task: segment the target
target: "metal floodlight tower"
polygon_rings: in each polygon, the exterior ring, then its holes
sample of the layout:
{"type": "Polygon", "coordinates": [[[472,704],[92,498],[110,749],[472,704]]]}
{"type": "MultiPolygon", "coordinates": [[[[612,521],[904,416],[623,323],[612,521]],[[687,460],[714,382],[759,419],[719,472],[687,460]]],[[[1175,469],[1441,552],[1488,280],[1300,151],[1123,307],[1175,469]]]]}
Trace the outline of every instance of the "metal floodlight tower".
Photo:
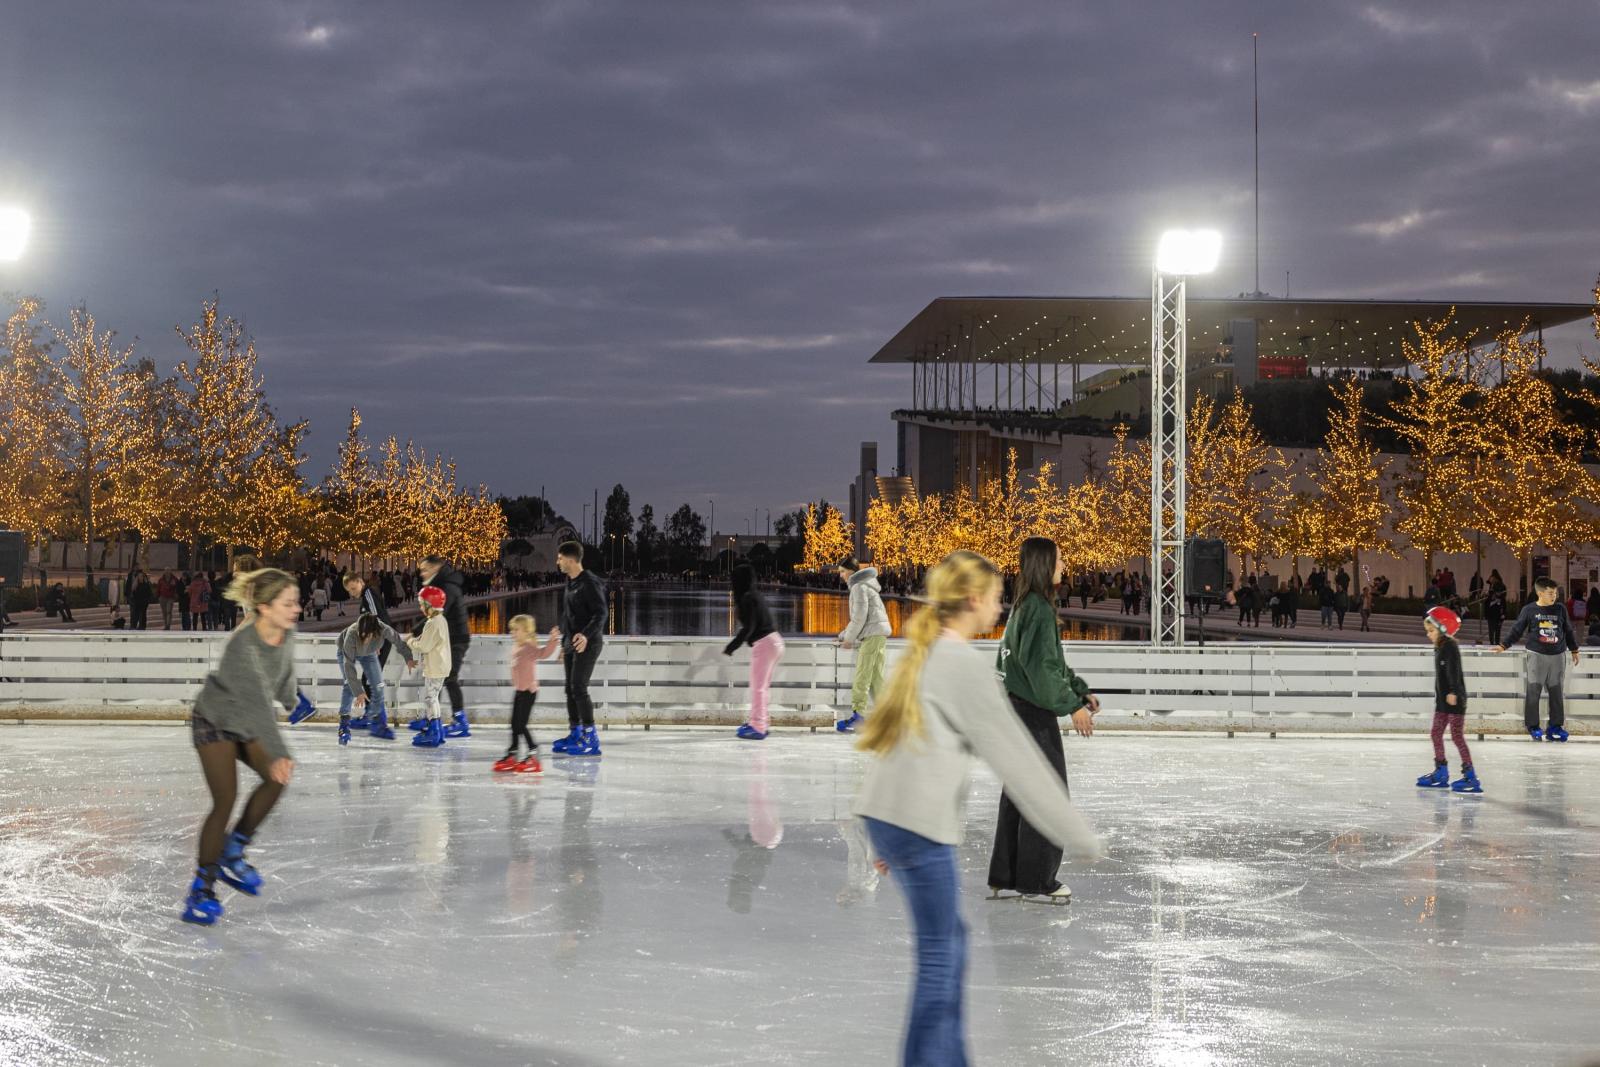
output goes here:
{"type": "Polygon", "coordinates": [[[1184,645],[1184,546],[1186,534],[1186,277],[1214,271],[1220,254],[1221,234],[1210,230],[1173,230],[1161,235],[1153,271],[1151,397],[1151,582],[1151,643],[1155,648],[1184,645]]]}

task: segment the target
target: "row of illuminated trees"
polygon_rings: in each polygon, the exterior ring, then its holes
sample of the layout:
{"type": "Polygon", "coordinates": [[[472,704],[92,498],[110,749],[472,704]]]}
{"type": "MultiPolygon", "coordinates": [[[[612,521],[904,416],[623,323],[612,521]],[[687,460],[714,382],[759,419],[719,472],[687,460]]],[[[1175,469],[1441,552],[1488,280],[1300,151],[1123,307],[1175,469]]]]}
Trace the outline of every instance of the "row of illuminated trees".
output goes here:
{"type": "MultiPolygon", "coordinates": [[[[1242,393],[1218,403],[1201,395],[1187,416],[1187,530],[1192,535],[1222,539],[1247,573],[1274,559],[1308,558],[1326,566],[1351,561],[1359,571],[1362,552],[1419,551],[1431,575],[1436,554],[1474,552],[1482,535],[1514,549],[1526,574],[1535,546],[1559,552],[1600,540],[1600,481],[1582,459],[1600,449],[1600,398],[1591,375],[1580,388],[1582,415],[1565,414],[1552,385],[1540,372],[1543,349],[1516,329],[1492,338],[1457,333],[1450,319],[1416,324],[1403,349],[1412,369],[1389,404],[1375,413],[1363,404],[1363,384],[1351,378],[1336,383],[1328,433],[1321,447],[1292,455],[1267,444],[1242,393]],[[1369,440],[1379,426],[1404,444],[1404,454],[1386,458],[1369,440]]],[[[1081,480],[1065,485],[1047,462],[1023,485],[1013,452],[1005,469],[978,490],[874,501],[869,508],[866,542],[880,567],[921,569],[955,549],[968,548],[1014,567],[1021,540],[1038,534],[1056,539],[1075,572],[1119,570],[1148,555],[1150,543],[1150,451],[1147,441],[1131,441],[1122,426],[1103,466],[1089,457],[1081,480]]],[[[1600,290],[1597,286],[1596,334],[1600,337],[1600,290]]]]}
{"type": "Polygon", "coordinates": [[[334,471],[319,483],[306,479],[302,447],[309,423],[284,423],[268,405],[254,347],[237,321],[220,313],[215,300],[205,303],[197,322],[177,330],[189,353],[167,376],[99,326],[86,309],[73,310],[63,327],[44,322],[39,301],[24,297],[9,310],[0,339],[0,524],[38,539],[81,541],[92,574],[95,545],[171,539],[201,548],[248,549],[268,557],[297,547],[374,559],[440,552],[468,562],[496,559],[504,534],[504,516],[482,487],[463,490],[449,461],[391,437],[372,449],[360,435],[360,416],[355,411],[334,471]]]}

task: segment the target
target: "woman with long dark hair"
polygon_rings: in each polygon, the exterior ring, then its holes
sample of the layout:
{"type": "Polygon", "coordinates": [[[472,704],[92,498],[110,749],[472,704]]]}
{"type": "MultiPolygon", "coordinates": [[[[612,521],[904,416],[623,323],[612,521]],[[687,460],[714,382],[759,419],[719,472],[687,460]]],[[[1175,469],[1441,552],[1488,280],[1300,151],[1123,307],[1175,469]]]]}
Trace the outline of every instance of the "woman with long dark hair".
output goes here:
{"type": "MultiPolygon", "coordinates": [[[[1056,609],[1056,591],[1065,568],[1056,543],[1048,538],[1032,537],[1022,541],[1015,599],[1000,648],[999,665],[1013,710],[1063,783],[1068,782],[1059,718],[1070,716],[1079,735],[1091,736],[1099,703],[1087,684],[1066,665],[1056,609]]],[[[988,879],[992,899],[1022,899],[1035,903],[1069,904],[1072,891],[1055,878],[1063,855],[1061,848],[1026,820],[1008,793],[1002,792],[988,879]]]]}

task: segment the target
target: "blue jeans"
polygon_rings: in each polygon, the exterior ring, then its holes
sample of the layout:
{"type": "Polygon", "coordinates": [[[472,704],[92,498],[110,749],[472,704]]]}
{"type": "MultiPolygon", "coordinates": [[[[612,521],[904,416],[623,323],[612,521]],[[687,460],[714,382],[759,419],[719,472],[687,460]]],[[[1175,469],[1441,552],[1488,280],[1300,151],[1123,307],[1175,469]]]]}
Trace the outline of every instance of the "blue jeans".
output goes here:
{"type": "MultiPolygon", "coordinates": [[[[370,702],[365,712],[370,716],[385,713],[384,694],[382,670],[377,653],[357,657],[357,664],[371,691],[370,702]]],[[[355,696],[346,680],[342,688],[340,704],[340,715],[344,716],[350,713],[355,696]]],[[[344,657],[342,652],[337,655],[342,678],[344,657]]]]}
{"type": "Polygon", "coordinates": [[[916,936],[917,971],[902,1058],[903,1067],[966,1067],[964,1012],[964,980],[967,958],[967,930],[960,914],[956,848],[935,842],[900,827],[870,818],[863,818],[876,856],[887,864],[905,896],[916,936]]]}

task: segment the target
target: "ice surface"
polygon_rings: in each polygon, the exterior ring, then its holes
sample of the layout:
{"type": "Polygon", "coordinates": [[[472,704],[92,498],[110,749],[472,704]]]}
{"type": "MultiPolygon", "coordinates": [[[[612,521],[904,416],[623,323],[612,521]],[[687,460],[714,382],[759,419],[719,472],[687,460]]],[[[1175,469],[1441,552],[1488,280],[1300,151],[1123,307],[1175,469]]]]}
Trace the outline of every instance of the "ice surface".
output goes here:
{"type": "MultiPolygon", "coordinates": [[[[169,726],[32,726],[0,728],[0,1061],[6,1064],[887,1064],[894,1061],[909,988],[909,932],[897,889],[876,887],[846,817],[863,759],[836,735],[776,734],[762,746],[707,731],[607,731],[602,761],[554,761],[542,778],[492,776],[503,727],[432,752],[362,739],[340,750],[327,726],[294,730],[298,775],[253,852],[268,881],[260,899],[222,891],[229,914],[211,931],[177,921],[204,794],[186,729],[169,726]]],[[[987,838],[998,789],[986,774],[975,779],[962,864],[972,942],[969,1003],[974,1060],[984,1064],[1568,1064],[1600,1046],[1600,913],[1593,898],[1600,873],[1600,745],[1476,742],[1484,797],[1419,792],[1411,783],[1432,764],[1426,740],[1101,735],[1068,743],[1074,793],[1110,837],[1110,858],[1095,868],[1066,867],[1077,901],[1067,909],[984,901],[987,838]]]]}

